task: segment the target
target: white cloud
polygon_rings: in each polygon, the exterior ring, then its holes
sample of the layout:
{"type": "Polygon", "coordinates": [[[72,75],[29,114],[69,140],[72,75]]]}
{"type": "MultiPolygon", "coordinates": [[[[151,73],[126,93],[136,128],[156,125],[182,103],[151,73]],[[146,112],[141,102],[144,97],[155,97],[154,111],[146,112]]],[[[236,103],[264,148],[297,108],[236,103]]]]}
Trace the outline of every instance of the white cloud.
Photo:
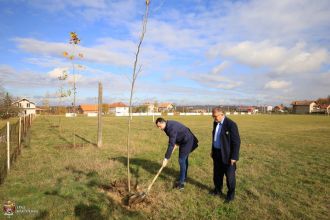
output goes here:
{"type": "Polygon", "coordinates": [[[266,89],[285,89],[289,88],[289,87],[291,84],[291,82],[276,80],[272,81],[270,81],[266,83],[265,88],[266,89]]]}
{"type": "MultiPolygon", "coordinates": [[[[308,0],[283,0],[279,1],[269,0],[252,0],[243,2],[239,1],[220,3],[214,11],[218,10],[222,8],[226,11],[226,16],[216,16],[210,21],[213,23],[218,22],[225,31],[226,38],[230,40],[230,35],[238,37],[244,35],[245,39],[248,39],[257,41],[267,39],[269,39],[283,43],[292,42],[299,40],[309,41],[309,39],[315,39],[315,36],[321,37],[320,35],[330,31],[330,13],[328,13],[330,9],[330,5],[328,0],[320,0],[312,2],[308,0]]],[[[323,35],[322,38],[326,38],[329,39],[329,34],[327,35],[323,35]]]]}
{"type": "Polygon", "coordinates": [[[308,51],[297,51],[293,50],[292,52],[288,52],[289,58],[283,61],[279,66],[275,68],[275,71],[279,73],[290,73],[294,74],[305,73],[312,73],[320,70],[323,64],[327,64],[330,63],[329,57],[330,58],[328,51],[324,49],[321,48],[314,51],[306,52],[308,51]]]}
{"type": "MultiPolygon", "coordinates": [[[[213,70],[211,73],[197,74],[193,74],[190,78],[207,88],[229,89],[233,89],[238,87],[243,84],[242,83],[241,81],[238,81],[227,78],[229,77],[221,76],[219,73],[215,73],[213,68],[213,70]]],[[[214,68],[217,69],[215,68],[220,67],[218,66],[214,68]]]]}
{"type": "Polygon", "coordinates": [[[4,76],[9,75],[15,72],[15,71],[12,67],[8,65],[0,64],[0,76],[6,77],[4,76]]]}
{"type": "Polygon", "coordinates": [[[138,8],[145,5],[143,4],[138,4],[138,2],[134,0],[118,1],[96,0],[90,0],[68,1],[66,0],[34,0],[26,2],[37,9],[45,10],[51,13],[65,15],[74,19],[82,19],[90,23],[102,20],[114,25],[125,24],[129,21],[132,21],[139,12],[138,8]]]}
{"type": "Polygon", "coordinates": [[[204,85],[212,88],[227,89],[233,89],[239,87],[242,83],[241,81],[237,81],[231,80],[228,78],[220,76],[210,75],[204,74],[206,75],[200,75],[197,80],[202,84],[204,84],[204,85]]]}
{"type": "Polygon", "coordinates": [[[68,69],[70,68],[64,67],[60,68],[56,68],[49,72],[48,71],[48,75],[50,78],[54,78],[57,79],[59,77],[65,75],[63,74],[68,74],[68,69]]]}
{"type": "Polygon", "coordinates": [[[219,45],[212,47],[209,51],[210,56],[222,56],[228,58],[232,58],[236,60],[240,63],[248,65],[253,68],[258,67],[268,67],[272,71],[279,74],[294,74],[309,73],[321,70],[322,65],[330,63],[330,57],[329,53],[326,49],[320,48],[312,50],[307,50],[304,43],[297,43],[294,47],[290,48],[275,45],[269,41],[255,42],[246,41],[236,44],[231,44],[219,45]]]}
{"type": "MultiPolygon", "coordinates": [[[[199,37],[199,32],[192,28],[188,28],[184,26],[178,26],[173,23],[169,23],[153,19],[151,19],[148,24],[146,37],[145,38],[146,42],[149,44],[159,45],[163,47],[167,50],[182,50],[182,49],[191,51],[196,49],[205,47],[208,44],[207,41],[199,37]]],[[[133,35],[139,35],[140,26],[133,26],[133,35]]]]}
{"type": "Polygon", "coordinates": [[[269,42],[266,41],[258,43],[246,41],[236,44],[231,44],[219,45],[214,47],[210,49],[210,53],[214,56],[219,55],[226,57],[230,57],[235,59],[239,62],[245,64],[255,67],[265,66],[269,65],[273,66],[278,64],[284,60],[286,53],[286,49],[278,46],[274,46],[269,42]]]}
{"type": "Polygon", "coordinates": [[[69,65],[68,62],[67,62],[62,59],[56,58],[49,56],[42,56],[38,57],[34,57],[24,58],[24,61],[28,63],[42,67],[52,67],[65,66],[69,65]]]}
{"type": "Polygon", "coordinates": [[[227,61],[225,61],[223,62],[217,66],[212,69],[211,73],[214,74],[218,74],[222,72],[229,66],[229,62],[227,61]]]}
{"type": "MultiPolygon", "coordinates": [[[[61,57],[64,51],[70,52],[72,49],[69,44],[62,43],[50,42],[42,41],[30,38],[15,38],[14,41],[18,43],[17,47],[27,52],[41,55],[50,56],[54,56],[61,57]]],[[[78,51],[84,54],[84,60],[89,61],[100,63],[111,64],[122,66],[126,66],[130,65],[133,56],[127,54],[114,52],[104,49],[100,45],[93,47],[85,47],[81,46],[77,47],[78,51]]]]}

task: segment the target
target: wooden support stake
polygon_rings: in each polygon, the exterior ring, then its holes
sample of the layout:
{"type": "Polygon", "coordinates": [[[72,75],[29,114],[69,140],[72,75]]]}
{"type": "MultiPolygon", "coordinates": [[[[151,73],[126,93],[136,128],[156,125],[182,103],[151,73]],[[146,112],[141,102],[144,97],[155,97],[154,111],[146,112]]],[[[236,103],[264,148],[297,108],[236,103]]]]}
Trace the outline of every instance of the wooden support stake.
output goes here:
{"type": "Polygon", "coordinates": [[[18,146],[20,150],[21,144],[21,123],[22,121],[20,116],[19,118],[19,125],[18,140],[18,146]]]}
{"type": "Polygon", "coordinates": [[[8,120],[7,125],[7,168],[9,172],[10,169],[10,125],[8,120]]]}
{"type": "Polygon", "coordinates": [[[102,84],[103,83],[99,82],[98,93],[98,136],[97,145],[98,147],[102,147],[102,101],[103,91],[102,84]]]}

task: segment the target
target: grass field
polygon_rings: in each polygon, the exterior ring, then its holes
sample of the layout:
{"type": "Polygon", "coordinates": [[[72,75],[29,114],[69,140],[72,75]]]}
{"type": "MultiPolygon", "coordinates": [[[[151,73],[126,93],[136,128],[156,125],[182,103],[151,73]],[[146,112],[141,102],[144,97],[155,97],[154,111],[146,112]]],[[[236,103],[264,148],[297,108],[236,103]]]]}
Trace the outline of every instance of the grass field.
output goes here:
{"type": "MultiPolygon", "coordinates": [[[[242,142],[237,171],[237,183],[236,200],[230,204],[224,204],[222,198],[209,196],[208,191],[213,187],[212,178],[212,161],[209,155],[211,143],[212,117],[208,116],[195,116],[167,117],[181,122],[188,126],[200,140],[199,148],[190,155],[188,181],[182,193],[171,188],[178,174],[178,152],[175,152],[170,161],[155,184],[146,202],[130,208],[124,205],[118,190],[126,180],[126,152],[127,118],[109,117],[104,119],[103,147],[99,149],[95,147],[97,122],[97,118],[62,118],[63,128],[62,134],[58,130],[58,117],[37,117],[30,131],[30,137],[4,183],[0,187],[0,197],[2,201],[11,200],[22,209],[36,211],[38,213],[16,213],[12,219],[106,219],[327,219],[330,215],[329,197],[330,179],[330,117],[323,116],[269,115],[245,116],[230,116],[238,124],[242,142]],[[76,140],[79,144],[77,148],[72,147],[73,134],[70,130],[75,123],[77,130],[76,140]]],[[[137,117],[133,119],[132,155],[131,166],[133,187],[137,186],[140,190],[147,186],[160,167],[167,145],[167,137],[163,132],[156,128],[150,117],[137,117]]]]}

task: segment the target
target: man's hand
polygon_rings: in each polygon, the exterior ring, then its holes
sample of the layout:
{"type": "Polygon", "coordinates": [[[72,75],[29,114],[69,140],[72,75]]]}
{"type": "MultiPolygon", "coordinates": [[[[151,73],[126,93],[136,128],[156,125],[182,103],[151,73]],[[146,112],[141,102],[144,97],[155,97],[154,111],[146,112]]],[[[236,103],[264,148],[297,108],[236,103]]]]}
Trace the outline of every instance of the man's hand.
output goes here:
{"type": "Polygon", "coordinates": [[[168,159],[164,158],[162,165],[164,167],[167,165],[168,161],[168,159]]]}
{"type": "Polygon", "coordinates": [[[232,166],[233,165],[236,163],[236,160],[232,160],[230,161],[232,166]]]}

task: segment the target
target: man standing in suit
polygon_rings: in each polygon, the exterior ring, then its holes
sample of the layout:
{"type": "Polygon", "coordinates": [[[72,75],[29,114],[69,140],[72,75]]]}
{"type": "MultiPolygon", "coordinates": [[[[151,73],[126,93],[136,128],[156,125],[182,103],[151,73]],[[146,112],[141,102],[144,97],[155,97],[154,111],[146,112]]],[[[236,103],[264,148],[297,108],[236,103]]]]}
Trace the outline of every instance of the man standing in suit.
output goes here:
{"type": "Polygon", "coordinates": [[[180,173],[178,182],[175,187],[180,190],[184,190],[184,184],[187,177],[188,163],[188,159],[189,155],[192,151],[198,147],[198,140],[192,132],[187,127],[180,123],[176,121],[169,120],[167,121],[162,118],[157,118],[156,123],[155,121],[157,127],[164,131],[169,138],[168,147],[163,162],[163,166],[166,166],[171,155],[175,145],[179,145],[179,157],[180,173]]]}
{"type": "Polygon", "coordinates": [[[224,114],[224,112],[221,108],[217,107],[212,110],[212,116],[214,119],[212,137],[212,149],[211,156],[213,160],[214,167],[213,168],[213,179],[215,188],[211,194],[218,195],[222,195],[223,180],[224,174],[226,177],[226,182],[228,190],[226,198],[226,202],[230,202],[234,199],[235,195],[235,191],[236,179],[235,180],[236,163],[239,159],[240,139],[238,128],[235,122],[228,118],[224,114]]]}

